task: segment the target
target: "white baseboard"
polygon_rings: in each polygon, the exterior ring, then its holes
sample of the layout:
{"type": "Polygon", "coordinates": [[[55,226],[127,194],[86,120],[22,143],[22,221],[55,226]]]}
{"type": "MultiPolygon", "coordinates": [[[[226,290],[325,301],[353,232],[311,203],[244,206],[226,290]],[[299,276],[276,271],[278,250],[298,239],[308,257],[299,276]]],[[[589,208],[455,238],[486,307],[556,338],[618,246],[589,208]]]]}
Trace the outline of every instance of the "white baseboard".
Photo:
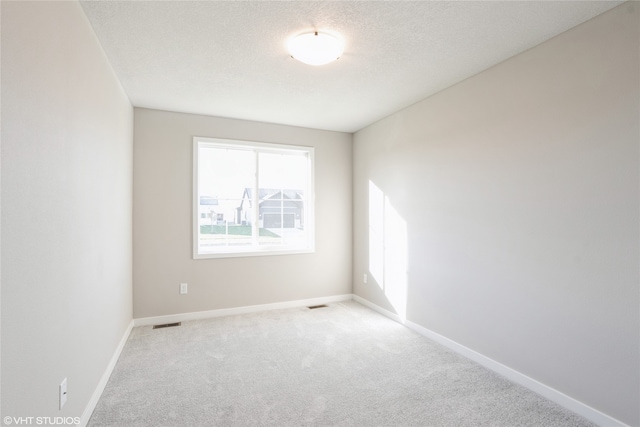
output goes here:
{"type": "Polygon", "coordinates": [[[629,427],[628,425],[585,404],[567,395],[498,362],[475,351],[409,320],[403,319],[399,316],[361,297],[354,295],[353,299],[379,313],[404,325],[422,335],[491,370],[505,377],[513,382],[523,386],[536,393],[541,395],[550,400],[579,415],[602,427],[629,427]]]}
{"type": "Polygon", "coordinates": [[[134,319],[134,327],[143,326],[172,323],[209,318],[258,312],[263,311],[310,306],[350,300],[353,298],[352,294],[341,295],[275,303],[259,305],[195,312],[134,319]]]}
{"type": "Polygon", "coordinates": [[[353,300],[391,319],[395,321],[404,325],[406,324],[406,320],[398,315],[379,306],[361,297],[354,294],[353,296],[353,300]]]}
{"type": "Polygon", "coordinates": [[[109,363],[96,388],[80,419],[78,426],[85,427],[89,421],[98,402],[104,390],[116,364],[125,345],[134,325],[133,319],[129,324],[122,337],[109,363]]]}

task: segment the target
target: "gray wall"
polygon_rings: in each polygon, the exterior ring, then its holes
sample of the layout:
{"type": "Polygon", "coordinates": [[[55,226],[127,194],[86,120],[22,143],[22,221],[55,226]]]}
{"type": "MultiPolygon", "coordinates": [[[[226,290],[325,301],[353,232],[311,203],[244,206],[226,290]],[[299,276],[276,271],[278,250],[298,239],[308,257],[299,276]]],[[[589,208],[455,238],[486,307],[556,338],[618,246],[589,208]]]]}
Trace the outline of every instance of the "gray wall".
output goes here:
{"type": "Polygon", "coordinates": [[[75,2],[2,2],[2,132],[2,248],[2,416],[81,417],[132,317],[132,154],[133,110],[110,66],[79,4],[75,2]],[[58,386],[65,376],[68,380],[68,402],[62,410],[58,411],[58,386]]]}
{"type": "Polygon", "coordinates": [[[351,155],[352,149],[352,134],[314,130],[271,124],[135,108],[134,142],[134,317],[138,318],[289,301],[351,293],[352,237],[351,231],[352,211],[351,155]],[[315,147],[316,253],[308,254],[192,260],[192,136],[214,137],[309,146],[315,147]],[[179,296],[178,287],[181,282],[189,283],[189,294],[179,296]]]}
{"type": "Polygon", "coordinates": [[[639,137],[640,127],[639,4],[628,3],[362,130],[354,135],[354,293],[402,316],[406,305],[406,318],[512,368],[631,425],[640,425],[639,308],[639,137]],[[369,269],[370,244],[375,257],[380,233],[374,226],[369,239],[369,186],[371,181],[387,199],[386,215],[385,274],[369,269]],[[363,284],[363,273],[369,273],[369,283],[363,284]]]}

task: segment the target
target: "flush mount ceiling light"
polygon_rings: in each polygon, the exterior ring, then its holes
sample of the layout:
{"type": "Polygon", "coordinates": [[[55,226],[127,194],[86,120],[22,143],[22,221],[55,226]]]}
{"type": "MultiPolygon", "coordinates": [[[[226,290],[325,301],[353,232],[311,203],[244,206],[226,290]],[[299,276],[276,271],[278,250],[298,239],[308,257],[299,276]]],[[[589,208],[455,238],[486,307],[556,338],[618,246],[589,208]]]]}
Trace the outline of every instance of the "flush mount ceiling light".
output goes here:
{"type": "Polygon", "coordinates": [[[341,39],[333,35],[327,33],[316,31],[305,33],[292,37],[288,43],[288,48],[289,52],[293,58],[307,64],[316,66],[326,64],[339,58],[342,54],[344,50],[344,44],[341,39]]]}

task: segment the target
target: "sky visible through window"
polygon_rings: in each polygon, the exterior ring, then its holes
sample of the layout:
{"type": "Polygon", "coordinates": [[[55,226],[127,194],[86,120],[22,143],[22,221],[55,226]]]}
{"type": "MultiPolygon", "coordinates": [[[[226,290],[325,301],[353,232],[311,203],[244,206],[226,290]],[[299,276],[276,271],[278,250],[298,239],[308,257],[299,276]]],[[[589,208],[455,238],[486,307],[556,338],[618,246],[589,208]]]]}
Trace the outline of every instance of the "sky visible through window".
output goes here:
{"type": "MultiPolygon", "coordinates": [[[[248,150],[207,147],[200,150],[200,195],[213,197],[219,200],[241,199],[245,188],[250,188],[254,185],[255,165],[255,152],[248,150]]],[[[300,190],[306,187],[307,161],[306,153],[277,154],[271,153],[259,153],[260,159],[260,171],[259,182],[260,188],[300,190]]]]}

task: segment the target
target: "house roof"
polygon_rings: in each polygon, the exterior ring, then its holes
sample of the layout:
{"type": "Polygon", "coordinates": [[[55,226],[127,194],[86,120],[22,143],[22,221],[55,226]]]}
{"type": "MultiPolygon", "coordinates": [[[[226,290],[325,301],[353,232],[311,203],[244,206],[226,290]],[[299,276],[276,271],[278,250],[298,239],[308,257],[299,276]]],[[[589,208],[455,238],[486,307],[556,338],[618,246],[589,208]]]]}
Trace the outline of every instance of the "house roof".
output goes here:
{"type": "MultiPolygon", "coordinates": [[[[272,198],[276,195],[282,192],[284,196],[283,199],[301,199],[303,196],[303,190],[285,189],[260,188],[258,191],[258,199],[261,200],[272,198]]],[[[252,188],[244,188],[243,198],[247,195],[247,198],[252,199],[252,188]]]]}
{"type": "MultiPolygon", "coordinates": [[[[299,200],[303,198],[303,190],[286,189],[282,189],[260,188],[258,191],[259,204],[272,199],[279,199],[278,195],[282,193],[283,195],[283,199],[295,200],[299,200]]],[[[252,188],[245,188],[243,193],[242,200],[240,207],[242,207],[245,200],[247,200],[250,206],[253,199],[253,194],[252,188]]]]}

